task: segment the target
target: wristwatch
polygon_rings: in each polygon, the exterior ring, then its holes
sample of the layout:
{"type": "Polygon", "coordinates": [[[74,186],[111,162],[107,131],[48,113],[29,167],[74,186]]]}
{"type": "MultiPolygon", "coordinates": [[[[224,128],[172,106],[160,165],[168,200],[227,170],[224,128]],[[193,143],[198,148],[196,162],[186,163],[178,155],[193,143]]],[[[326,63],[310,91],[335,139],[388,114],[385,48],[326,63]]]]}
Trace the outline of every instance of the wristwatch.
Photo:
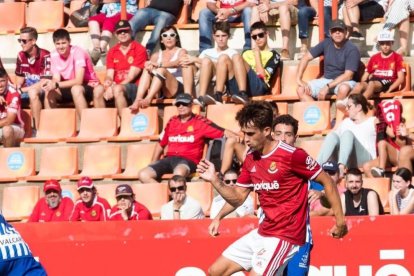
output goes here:
{"type": "Polygon", "coordinates": [[[178,209],[174,209],[174,212],[180,212],[180,210],[178,209]]]}
{"type": "Polygon", "coordinates": [[[60,87],[58,82],[55,82],[55,89],[59,89],[60,87]]]}

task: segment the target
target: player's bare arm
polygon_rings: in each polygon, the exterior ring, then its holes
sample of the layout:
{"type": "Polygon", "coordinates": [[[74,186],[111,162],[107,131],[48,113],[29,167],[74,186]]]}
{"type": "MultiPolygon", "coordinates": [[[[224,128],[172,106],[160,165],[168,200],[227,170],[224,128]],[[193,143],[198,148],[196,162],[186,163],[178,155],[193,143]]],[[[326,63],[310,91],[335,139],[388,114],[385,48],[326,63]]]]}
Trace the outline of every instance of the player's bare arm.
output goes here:
{"type": "Polygon", "coordinates": [[[326,173],[322,171],[315,180],[320,183],[324,186],[325,195],[329,202],[334,214],[336,220],[336,224],[330,231],[332,237],[336,238],[340,238],[346,235],[348,231],[343,210],[342,209],[341,201],[339,195],[336,185],[333,181],[326,173]]]}

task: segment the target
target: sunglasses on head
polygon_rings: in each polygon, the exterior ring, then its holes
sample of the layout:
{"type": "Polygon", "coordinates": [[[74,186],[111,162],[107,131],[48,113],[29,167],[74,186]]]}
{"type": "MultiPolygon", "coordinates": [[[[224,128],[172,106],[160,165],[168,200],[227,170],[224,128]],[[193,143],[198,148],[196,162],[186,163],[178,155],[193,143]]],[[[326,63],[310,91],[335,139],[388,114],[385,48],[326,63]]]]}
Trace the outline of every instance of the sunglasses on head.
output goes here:
{"type": "Polygon", "coordinates": [[[163,33],[160,35],[164,38],[170,37],[173,38],[174,38],[178,35],[174,32],[170,33],[163,33]]]}
{"type": "Polygon", "coordinates": [[[237,181],[237,179],[226,179],[228,180],[224,180],[225,184],[231,184],[231,183],[235,184],[237,181]]]}
{"type": "Polygon", "coordinates": [[[170,187],[170,191],[173,192],[180,191],[184,191],[185,190],[185,186],[180,186],[176,187],[170,187]]]}
{"type": "Polygon", "coordinates": [[[263,32],[253,35],[251,35],[251,37],[253,40],[257,40],[259,38],[263,38],[265,36],[265,32],[263,32]]]}
{"type": "Polygon", "coordinates": [[[17,39],[19,43],[28,44],[26,43],[30,41],[33,39],[19,39],[21,38],[17,39]]]}
{"type": "Polygon", "coordinates": [[[185,103],[179,102],[175,104],[176,107],[183,106],[187,107],[191,104],[189,103],[185,103]]]}

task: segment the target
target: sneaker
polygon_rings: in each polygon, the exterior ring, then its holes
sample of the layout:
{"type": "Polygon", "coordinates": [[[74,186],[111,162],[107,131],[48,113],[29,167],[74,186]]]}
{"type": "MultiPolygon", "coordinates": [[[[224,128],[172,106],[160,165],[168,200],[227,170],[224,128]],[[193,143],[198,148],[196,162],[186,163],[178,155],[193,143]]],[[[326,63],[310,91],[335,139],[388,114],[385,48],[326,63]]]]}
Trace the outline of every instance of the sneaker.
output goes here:
{"type": "Polygon", "coordinates": [[[233,94],[231,98],[234,103],[239,104],[246,104],[249,100],[248,96],[244,93],[240,93],[238,94],[233,94]]]}
{"type": "Polygon", "coordinates": [[[351,40],[357,40],[361,41],[365,40],[365,38],[360,32],[356,31],[352,31],[352,32],[349,38],[351,40]]]}
{"type": "Polygon", "coordinates": [[[286,49],[282,49],[280,56],[280,59],[283,60],[290,60],[290,54],[288,50],[286,49]]]}
{"type": "Polygon", "coordinates": [[[218,92],[216,92],[213,96],[209,95],[204,96],[204,100],[207,105],[216,104],[222,104],[223,102],[222,97],[222,93],[218,92]]]}
{"type": "Polygon", "coordinates": [[[374,168],[371,168],[371,173],[373,176],[374,177],[384,177],[385,175],[385,170],[381,168],[376,167],[372,167],[374,168]]]}
{"type": "Polygon", "coordinates": [[[201,107],[203,110],[206,106],[206,102],[205,104],[204,98],[203,96],[199,96],[199,97],[193,100],[194,104],[196,104],[200,106],[201,106],[201,107]]]}
{"type": "Polygon", "coordinates": [[[100,59],[101,55],[101,51],[98,49],[94,48],[91,52],[90,50],[90,56],[92,61],[95,66],[100,59]]]}

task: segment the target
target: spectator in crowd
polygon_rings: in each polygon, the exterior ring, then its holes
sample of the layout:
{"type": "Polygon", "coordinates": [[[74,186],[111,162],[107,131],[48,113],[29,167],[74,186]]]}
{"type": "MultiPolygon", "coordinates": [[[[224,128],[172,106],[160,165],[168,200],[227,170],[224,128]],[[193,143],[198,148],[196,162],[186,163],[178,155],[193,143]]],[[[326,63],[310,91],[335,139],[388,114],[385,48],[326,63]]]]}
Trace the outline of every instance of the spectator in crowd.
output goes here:
{"type": "Polygon", "coordinates": [[[173,25],[177,20],[179,14],[182,9],[183,3],[188,6],[191,2],[191,0],[172,0],[168,1],[162,0],[153,0],[149,1],[146,1],[146,3],[150,3],[144,8],[138,10],[134,16],[130,21],[133,37],[135,37],[136,33],[144,29],[148,25],[154,25],[154,29],[152,30],[151,35],[146,45],[147,51],[148,49],[148,54],[152,54],[157,44],[160,37],[160,34],[164,32],[163,29],[164,27],[173,25]]]}
{"type": "Polygon", "coordinates": [[[414,214],[414,187],[412,184],[412,174],[407,168],[401,167],[393,174],[392,180],[392,189],[389,193],[390,213],[392,215],[397,215],[414,214]]]}
{"type": "MultiPolygon", "coordinates": [[[[42,91],[40,79],[46,77],[51,77],[50,59],[50,55],[49,51],[38,47],[36,43],[37,42],[38,34],[36,29],[31,27],[25,27],[20,29],[20,33],[18,41],[23,50],[18,53],[16,61],[16,67],[15,71],[16,77],[16,86],[21,95],[23,104],[28,103],[30,97],[36,97],[42,91]]],[[[32,111],[36,129],[39,127],[39,119],[40,111],[42,107],[40,102],[34,102],[30,107],[32,111]]]]}
{"type": "MultiPolygon", "coordinates": [[[[241,205],[235,210],[231,213],[225,217],[242,217],[252,215],[254,215],[254,205],[252,197],[248,196],[242,205],[241,205]]],[[[221,195],[217,195],[213,200],[210,210],[210,217],[215,220],[216,216],[220,221],[221,218],[217,217],[221,209],[222,209],[226,202],[221,195]]],[[[235,170],[229,170],[224,173],[223,178],[224,184],[231,187],[236,185],[238,174],[235,170]]]]}
{"type": "Polygon", "coordinates": [[[44,182],[43,190],[46,195],[38,201],[33,210],[31,215],[28,220],[28,222],[40,222],[63,221],[69,221],[71,215],[73,210],[74,204],[70,198],[66,197],[62,197],[62,190],[59,182],[55,179],[51,179],[44,182]]]}
{"type": "Polygon", "coordinates": [[[22,121],[21,108],[21,99],[20,95],[9,81],[8,75],[4,68],[0,68],[0,141],[3,145],[3,147],[11,147],[18,146],[25,133],[24,130],[24,122],[22,121]]]}
{"type": "Polygon", "coordinates": [[[326,100],[328,95],[333,93],[337,95],[337,101],[336,106],[343,109],[345,104],[343,101],[356,84],[360,62],[360,53],[358,49],[353,43],[346,39],[346,26],[342,20],[333,20],[330,26],[330,31],[331,37],[325,39],[314,47],[310,49],[300,61],[297,72],[297,82],[298,86],[297,93],[301,101],[326,100]],[[309,62],[313,59],[323,55],[324,57],[324,77],[313,80],[307,83],[302,79],[304,72],[309,62]]]}
{"type": "Polygon", "coordinates": [[[235,54],[237,54],[237,51],[228,47],[228,40],[230,36],[230,24],[226,21],[220,21],[213,24],[213,35],[215,43],[215,47],[213,48],[205,49],[198,57],[187,55],[182,57],[180,64],[183,66],[194,64],[200,69],[199,85],[199,97],[193,101],[204,109],[207,104],[222,103],[221,93],[215,93],[214,97],[207,94],[208,87],[215,74],[215,91],[224,91],[224,88],[229,77],[234,75],[234,71],[232,59],[235,54]]]}
{"type": "Polygon", "coordinates": [[[371,106],[366,99],[360,94],[353,94],[349,96],[346,108],[350,117],[344,119],[337,128],[329,133],[324,140],[317,159],[319,164],[322,164],[329,160],[339,163],[340,177],[343,178],[346,167],[359,167],[368,161],[376,158],[376,117],[367,115],[371,106]]]}
{"type": "MultiPolygon", "coordinates": [[[[301,41],[301,47],[300,52],[297,56],[298,61],[305,55],[308,50],[309,46],[309,25],[310,21],[319,16],[318,5],[318,0],[309,0],[311,1],[303,0],[299,0],[298,9],[298,24],[299,38],[301,41]]],[[[329,31],[329,27],[332,20],[332,0],[324,0],[324,8],[323,12],[324,20],[324,26],[325,38],[328,38],[330,36],[329,31]]]]}
{"type": "Polygon", "coordinates": [[[230,22],[243,22],[245,38],[243,49],[246,50],[251,48],[250,30],[252,7],[257,4],[257,0],[232,0],[234,1],[226,0],[207,0],[207,7],[201,10],[199,16],[199,52],[201,53],[205,50],[213,47],[212,39],[213,31],[213,24],[216,22],[226,21],[230,22]],[[219,1],[220,7],[216,6],[219,1]]]}
{"type": "MultiPolygon", "coordinates": [[[[319,189],[312,189],[312,187],[309,191],[310,216],[333,216],[333,210],[329,208],[322,203],[319,199],[323,198],[323,192],[319,189]]],[[[345,188],[341,184],[341,180],[342,180],[339,176],[339,168],[338,163],[329,161],[322,164],[322,168],[331,178],[336,185],[340,196],[345,192],[345,188]]],[[[317,184],[322,186],[319,183],[317,184]]]]}
{"type": "Polygon", "coordinates": [[[384,215],[384,210],[381,202],[379,196],[376,191],[367,188],[363,188],[363,181],[362,172],[357,168],[350,168],[347,172],[345,179],[345,183],[346,191],[341,196],[342,209],[344,210],[345,216],[352,216],[371,215],[369,216],[384,215]]]}
{"type": "Polygon", "coordinates": [[[412,172],[413,172],[414,153],[414,149],[412,145],[408,145],[400,148],[400,151],[398,155],[398,167],[404,167],[408,169],[412,172]]]}
{"type": "MultiPolygon", "coordinates": [[[[121,5],[120,1],[108,2],[106,0],[101,9],[99,14],[96,15],[89,18],[88,27],[89,25],[89,31],[93,45],[93,49],[90,54],[93,62],[95,64],[98,62],[101,56],[106,54],[107,46],[111,39],[117,23],[121,18],[121,5]]],[[[137,11],[137,0],[126,0],[126,15],[128,20],[132,18],[137,11]]]]}
{"type": "Polygon", "coordinates": [[[106,76],[103,85],[101,84],[94,88],[94,107],[101,108],[105,108],[105,102],[113,99],[118,110],[119,115],[121,115],[122,109],[132,104],[135,99],[140,76],[147,58],[146,50],[142,45],[132,39],[131,28],[127,20],[120,20],[115,27],[115,32],[118,43],[109,50],[106,62],[106,76]]]}
{"type": "Polygon", "coordinates": [[[383,31],[378,34],[377,40],[380,46],[381,51],[370,58],[369,62],[361,79],[361,82],[357,84],[351,92],[351,94],[359,93],[363,93],[365,98],[370,99],[374,94],[383,93],[381,92],[389,93],[398,89],[405,79],[405,70],[402,56],[392,50],[394,39],[393,35],[388,31],[383,31]]]}
{"type": "Polygon", "coordinates": [[[298,0],[261,0],[259,5],[254,8],[252,14],[252,23],[259,21],[261,21],[265,23],[269,23],[269,21],[273,21],[272,23],[276,24],[277,16],[279,16],[280,25],[282,34],[282,41],[281,60],[290,60],[289,46],[289,42],[290,30],[292,22],[297,22],[298,16],[298,10],[296,6],[298,5],[298,0]],[[271,17],[274,20],[269,20],[269,17],[271,17]]]}
{"type": "Polygon", "coordinates": [[[0,252],[0,275],[27,275],[46,276],[47,274],[41,264],[33,257],[32,253],[27,244],[15,228],[7,222],[3,215],[0,213],[0,234],[0,238],[3,244],[2,244],[0,252]]]}
{"type": "MultiPolygon", "coordinates": [[[[280,64],[280,55],[274,50],[270,50],[267,43],[268,41],[268,32],[265,24],[261,21],[255,23],[250,27],[251,33],[251,38],[256,42],[256,46],[251,50],[247,50],[242,53],[242,55],[238,54],[234,55],[233,60],[234,76],[229,76],[228,86],[232,96],[231,98],[233,102],[240,104],[246,104],[250,97],[264,95],[270,92],[270,86],[280,64]]],[[[223,91],[216,91],[216,93],[223,93],[223,91]]]]}
{"type": "Polygon", "coordinates": [[[152,220],[152,216],[150,212],[144,205],[140,203],[135,200],[135,195],[130,185],[126,184],[121,184],[116,187],[115,194],[117,204],[111,209],[111,213],[109,217],[110,220],[122,220],[126,221],[131,220],[152,220]]]}
{"type": "Polygon", "coordinates": [[[165,128],[160,141],[156,146],[152,159],[152,163],[148,166],[142,169],[139,173],[139,180],[144,183],[155,182],[164,174],[171,173],[185,177],[195,172],[196,166],[199,162],[202,156],[204,146],[206,139],[213,139],[235,134],[216,125],[201,115],[196,115],[192,113],[192,97],[188,94],[179,94],[174,103],[178,111],[178,115],[171,118],[165,128]],[[160,159],[165,147],[167,147],[167,151],[164,158],[160,159]]]}
{"type": "Polygon", "coordinates": [[[70,221],[105,221],[109,219],[109,215],[111,210],[110,206],[106,199],[102,198],[97,195],[97,190],[93,183],[92,179],[88,177],[83,177],[77,181],[77,189],[79,193],[80,199],[75,202],[74,209],[70,219],[70,221]]]}
{"type": "Polygon", "coordinates": [[[377,149],[378,157],[365,163],[363,166],[364,172],[367,177],[385,177],[385,170],[386,166],[397,166],[400,148],[406,145],[411,145],[414,138],[414,134],[410,133],[405,124],[405,120],[402,116],[402,106],[399,100],[384,100],[377,105],[376,114],[377,149]]]}
{"type": "Polygon", "coordinates": [[[339,12],[342,13],[344,21],[347,27],[348,31],[348,35],[349,39],[354,40],[363,40],[366,38],[360,33],[359,22],[362,21],[367,21],[371,20],[375,18],[382,18],[387,10],[389,0],[345,0],[342,4],[339,12]]]}
{"type": "Polygon", "coordinates": [[[168,181],[168,184],[171,195],[172,200],[165,204],[161,208],[161,220],[184,219],[200,219],[204,218],[204,214],[201,207],[200,203],[191,197],[186,194],[187,186],[185,176],[175,175],[168,181]]]}
{"type": "Polygon", "coordinates": [[[160,51],[152,55],[150,60],[146,62],[142,76],[141,76],[135,100],[130,107],[133,111],[137,111],[140,108],[145,108],[149,106],[155,95],[161,92],[161,97],[172,98],[181,93],[187,93],[191,96],[194,83],[194,75],[193,66],[180,66],[180,59],[187,54],[187,51],[181,47],[181,43],[179,35],[176,28],[173,26],[168,26],[163,28],[162,27],[160,38],[160,51]]]}
{"type": "MultiPolygon", "coordinates": [[[[44,104],[45,108],[53,108],[57,107],[58,102],[74,102],[78,116],[81,117],[81,111],[88,107],[88,102],[93,99],[93,87],[100,83],[93,68],[91,60],[87,52],[80,47],[71,45],[70,35],[68,31],[64,29],[58,29],[53,34],[53,40],[56,50],[51,53],[51,65],[52,79],[46,79],[42,80],[42,91],[44,91],[44,104]]],[[[31,98],[31,105],[41,106],[41,91],[31,98]]],[[[34,110],[39,113],[33,115],[40,118],[40,110],[34,110]]]]}

